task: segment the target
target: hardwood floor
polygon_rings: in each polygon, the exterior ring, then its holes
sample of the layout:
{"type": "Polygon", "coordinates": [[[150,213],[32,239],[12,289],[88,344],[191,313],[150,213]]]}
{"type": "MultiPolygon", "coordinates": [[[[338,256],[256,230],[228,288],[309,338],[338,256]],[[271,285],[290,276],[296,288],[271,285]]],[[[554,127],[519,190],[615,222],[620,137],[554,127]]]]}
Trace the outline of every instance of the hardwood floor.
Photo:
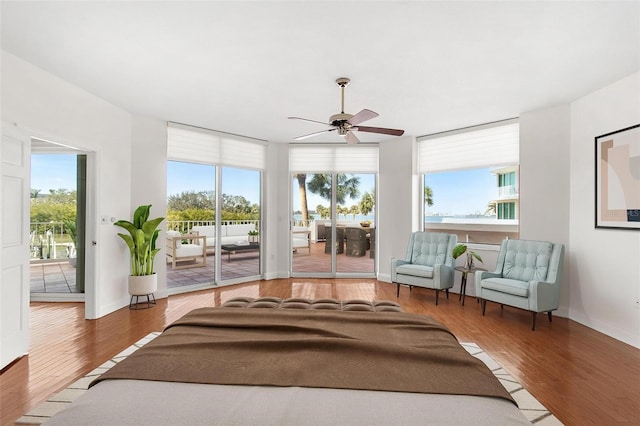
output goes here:
{"type": "Polygon", "coordinates": [[[160,330],[194,308],[219,305],[230,298],[238,296],[262,296],[353,299],[382,299],[397,300],[407,312],[430,315],[448,326],[461,341],[475,342],[500,363],[561,421],[568,425],[586,425],[638,424],[640,417],[640,350],[615,340],[572,321],[556,316],[550,324],[544,315],[540,317],[535,333],[530,330],[530,313],[489,303],[484,318],[474,298],[467,298],[464,308],[458,301],[458,294],[451,293],[448,300],[441,295],[439,305],[435,307],[435,292],[424,289],[401,287],[400,298],[396,299],[396,286],[371,279],[283,279],[255,282],[172,296],[158,301],[158,305],[150,309],[134,311],[124,308],[98,320],[84,321],[84,305],[77,303],[31,303],[31,353],[4,370],[0,376],[0,424],[9,425],[26,412],[150,332],[160,330]]]}

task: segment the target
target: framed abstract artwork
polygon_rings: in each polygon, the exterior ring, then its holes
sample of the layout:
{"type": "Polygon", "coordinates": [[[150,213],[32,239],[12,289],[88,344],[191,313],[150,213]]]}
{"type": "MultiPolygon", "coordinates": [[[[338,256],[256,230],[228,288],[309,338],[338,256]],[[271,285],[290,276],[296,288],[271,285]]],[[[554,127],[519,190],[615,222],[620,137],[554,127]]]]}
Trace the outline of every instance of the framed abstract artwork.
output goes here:
{"type": "Polygon", "coordinates": [[[640,124],[595,137],[595,228],[611,228],[640,230],[640,124]]]}

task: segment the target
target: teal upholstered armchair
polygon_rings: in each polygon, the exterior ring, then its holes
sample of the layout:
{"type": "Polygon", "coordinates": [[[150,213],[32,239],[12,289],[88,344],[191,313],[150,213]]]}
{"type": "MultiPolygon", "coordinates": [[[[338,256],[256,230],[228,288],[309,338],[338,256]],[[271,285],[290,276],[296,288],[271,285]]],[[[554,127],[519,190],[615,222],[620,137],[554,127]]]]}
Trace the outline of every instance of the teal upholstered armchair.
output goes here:
{"type": "Polygon", "coordinates": [[[445,290],[447,299],[449,290],[453,285],[455,261],[452,256],[452,251],[457,243],[457,236],[453,234],[426,232],[413,232],[410,237],[406,254],[404,259],[392,259],[391,270],[392,282],[398,284],[397,293],[398,297],[401,284],[408,285],[410,289],[414,286],[432,289],[436,290],[436,306],[438,303],[438,298],[440,290],[445,290]]]}
{"type": "Polygon", "coordinates": [[[552,318],[552,311],[558,309],[560,297],[564,251],[564,246],[561,244],[543,241],[521,240],[504,240],[499,251],[495,272],[477,271],[475,277],[475,283],[476,295],[482,303],[482,314],[485,314],[486,302],[490,301],[530,311],[532,312],[532,330],[535,330],[537,312],[547,312],[550,322],[552,318]]]}

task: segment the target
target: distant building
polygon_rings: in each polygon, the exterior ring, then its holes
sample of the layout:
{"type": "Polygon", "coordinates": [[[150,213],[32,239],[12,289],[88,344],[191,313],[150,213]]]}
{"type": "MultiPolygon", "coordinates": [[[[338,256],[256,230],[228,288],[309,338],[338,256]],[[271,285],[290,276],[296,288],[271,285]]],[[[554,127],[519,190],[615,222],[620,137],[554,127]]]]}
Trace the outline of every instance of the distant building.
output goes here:
{"type": "Polygon", "coordinates": [[[518,166],[509,166],[491,171],[496,175],[497,189],[498,189],[497,198],[489,203],[495,205],[495,211],[497,219],[501,220],[508,219],[518,219],[519,213],[519,191],[518,166]]]}

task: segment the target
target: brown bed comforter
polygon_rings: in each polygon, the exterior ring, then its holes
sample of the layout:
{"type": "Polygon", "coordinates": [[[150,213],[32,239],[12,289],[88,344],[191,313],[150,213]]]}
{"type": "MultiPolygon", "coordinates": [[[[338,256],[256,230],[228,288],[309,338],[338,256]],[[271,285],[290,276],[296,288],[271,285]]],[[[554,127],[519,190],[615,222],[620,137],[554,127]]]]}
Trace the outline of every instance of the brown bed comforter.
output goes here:
{"type": "Polygon", "coordinates": [[[486,366],[464,350],[446,327],[426,316],[394,312],[373,312],[282,309],[243,309],[222,307],[196,309],[169,326],[161,335],[119,363],[94,381],[91,385],[110,379],[127,379],[218,384],[287,386],[376,390],[499,397],[515,402],[486,366]]]}

